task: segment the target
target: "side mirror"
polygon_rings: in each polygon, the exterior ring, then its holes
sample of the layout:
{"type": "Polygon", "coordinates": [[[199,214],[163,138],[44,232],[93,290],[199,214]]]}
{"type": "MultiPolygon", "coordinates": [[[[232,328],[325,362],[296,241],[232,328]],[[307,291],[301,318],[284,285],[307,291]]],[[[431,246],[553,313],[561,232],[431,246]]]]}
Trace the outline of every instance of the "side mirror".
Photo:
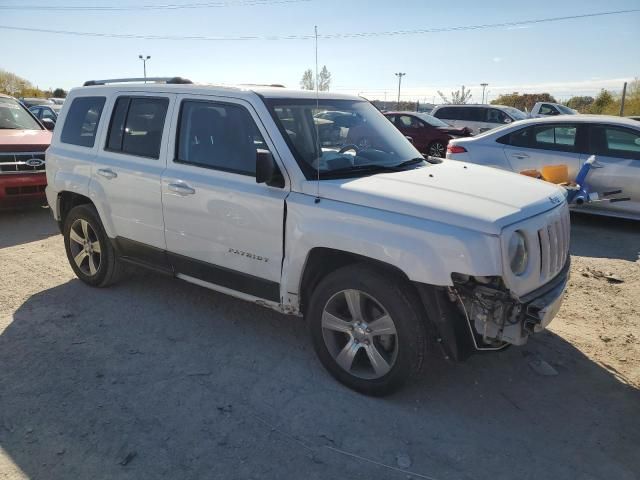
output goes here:
{"type": "Polygon", "coordinates": [[[505,118],[503,122],[503,123],[508,124],[512,123],[513,120],[510,118],[505,118]]]}
{"type": "Polygon", "coordinates": [[[258,150],[256,156],[256,183],[264,183],[269,186],[280,188],[284,188],[284,178],[280,170],[275,162],[271,153],[264,150],[258,150]]]}
{"type": "Polygon", "coordinates": [[[409,136],[405,136],[405,137],[409,142],[413,144],[414,142],[413,138],[409,136]]]}
{"type": "Polygon", "coordinates": [[[55,126],[55,122],[48,118],[44,118],[46,119],[42,119],[41,122],[46,129],[52,132],[55,126]]]}

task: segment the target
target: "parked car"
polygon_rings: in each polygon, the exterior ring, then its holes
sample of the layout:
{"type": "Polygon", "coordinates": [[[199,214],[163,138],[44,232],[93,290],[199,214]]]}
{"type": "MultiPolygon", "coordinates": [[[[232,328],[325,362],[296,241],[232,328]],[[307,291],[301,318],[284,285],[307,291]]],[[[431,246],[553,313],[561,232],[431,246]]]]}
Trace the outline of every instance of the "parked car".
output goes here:
{"type": "Polygon", "coordinates": [[[569,217],[564,194],[559,187],[509,172],[455,162],[426,161],[414,147],[370,102],[355,96],[259,87],[234,88],[186,84],[184,79],[167,79],[165,84],[90,81],[70,92],[47,154],[48,202],[62,232],[68,260],[77,277],[89,285],[103,287],[117,280],[123,261],[148,266],[201,286],[226,293],[278,311],[306,317],[312,343],[322,363],[336,379],[361,392],[378,395],[393,391],[420,369],[428,334],[437,337],[449,358],[460,360],[474,352],[499,350],[511,344],[523,345],[530,335],[545,328],[559,309],[568,276],[569,217]],[[377,148],[361,147],[349,142],[351,129],[366,128],[377,148]],[[343,133],[319,138],[316,125],[346,120],[343,133]]]}
{"type": "Polygon", "coordinates": [[[564,105],[555,103],[547,102],[537,102],[534,106],[529,114],[529,117],[534,118],[549,116],[566,115],[575,115],[579,113],[575,110],[570,108],[564,105]]]}
{"type": "Polygon", "coordinates": [[[55,103],[48,99],[42,98],[20,98],[20,102],[27,108],[30,108],[34,106],[43,105],[47,105],[51,106],[55,103]]]}
{"type": "Polygon", "coordinates": [[[530,169],[539,170],[546,165],[567,164],[570,179],[574,179],[580,169],[591,155],[596,155],[597,163],[587,179],[593,190],[601,192],[622,189],[622,197],[630,197],[629,201],[611,203],[607,202],[591,203],[578,207],[585,212],[636,219],[640,219],[640,123],[633,120],[619,117],[599,115],[571,115],[526,120],[510,126],[494,130],[474,138],[454,140],[448,144],[447,158],[519,172],[530,169]]]}
{"type": "Polygon", "coordinates": [[[471,136],[471,131],[467,128],[456,128],[428,114],[416,112],[386,112],[385,115],[405,136],[409,137],[417,150],[426,155],[444,158],[446,153],[446,146],[451,138],[471,136]]]}
{"type": "Polygon", "coordinates": [[[43,123],[47,120],[51,121],[55,125],[57,118],[62,106],[54,104],[55,105],[41,105],[30,107],[29,110],[32,113],[43,123]]]}
{"type": "Polygon", "coordinates": [[[51,142],[51,133],[44,128],[27,110],[20,102],[9,96],[0,94],[0,208],[25,206],[32,204],[44,204],[46,180],[45,171],[45,151],[51,142]]]}
{"type": "Polygon", "coordinates": [[[456,127],[467,127],[475,135],[499,126],[526,119],[527,115],[521,111],[512,107],[496,105],[440,105],[435,107],[431,114],[447,123],[456,127]]]}
{"type": "Polygon", "coordinates": [[[51,97],[47,99],[57,105],[61,106],[64,104],[65,98],[51,97]]]}

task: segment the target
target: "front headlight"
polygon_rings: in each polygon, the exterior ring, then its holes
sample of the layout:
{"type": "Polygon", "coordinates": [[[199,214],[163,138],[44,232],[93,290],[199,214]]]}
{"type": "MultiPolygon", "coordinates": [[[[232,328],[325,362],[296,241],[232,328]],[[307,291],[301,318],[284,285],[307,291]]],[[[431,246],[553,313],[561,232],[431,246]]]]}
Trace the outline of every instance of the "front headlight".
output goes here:
{"type": "Polygon", "coordinates": [[[520,275],[524,273],[528,264],[528,255],[526,241],[524,235],[519,231],[515,231],[510,238],[508,245],[508,252],[511,270],[516,275],[520,275]]]}

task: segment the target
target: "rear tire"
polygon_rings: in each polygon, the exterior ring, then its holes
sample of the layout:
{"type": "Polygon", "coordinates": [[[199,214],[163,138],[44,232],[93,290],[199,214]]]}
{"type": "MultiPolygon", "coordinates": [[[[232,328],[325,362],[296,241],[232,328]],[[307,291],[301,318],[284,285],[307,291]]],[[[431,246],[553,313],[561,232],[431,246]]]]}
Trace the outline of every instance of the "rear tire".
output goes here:
{"type": "Polygon", "coordinates": [[[399,276],[363,264],[344,267],[329,274],[315,288],[307,312],[308,325],[314,348],[321,362],[333,377],[353,390],[369,395],[380,396],[389,394],[397,390],[410,378],[416,376],[421,367],[425,352],[425,325],[420,312],[419,299],[408,283],[399,276]]]}
{"type": "Polygon", "coordinates": [[[118,280],[121,268],[120,262],[99,218],[98,212],[93,205],[85,204],[72,208],[65,217],[63,228],[63,234],[66,253],[70,264],[76,276],[86,284],[97,287],[105,287],[114,283],[118,280]]]}
{"type": "Polygon", "coordinates": [[[428,155],[434,157],[441,158],[445,158],[446,154],[446,147],[443,142],[438,141],[434,141],[429,145],[428,150],[428,155]]]}

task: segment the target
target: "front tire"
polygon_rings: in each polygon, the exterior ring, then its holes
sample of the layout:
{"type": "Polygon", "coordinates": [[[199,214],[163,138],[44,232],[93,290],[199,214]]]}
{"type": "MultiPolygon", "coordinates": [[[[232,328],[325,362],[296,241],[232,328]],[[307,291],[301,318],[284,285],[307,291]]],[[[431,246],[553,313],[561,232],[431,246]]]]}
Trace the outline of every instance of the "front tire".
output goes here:
{"type": "Polygon", "coordinates": [[[419,301],[407,282],[395,275],[362,265],[344,267],[326,276],[319,284],[313,293],[307,314],[312,343],[323,366],[339,381],[350,388],[365,394],[377,396],[389,394],[397,390],[409,379],[419,372],[425,352],[425,326],[420,314],[419,301]]]}
{"type": "Polygon", "coordinates": [[[97,287],[104,287],[112,284],[118,279],[120,270],[120,262],[99,218],[98,212],[93,205],[79,205],[70,210],[65,219],[63,229],[65,248],[69,263],[78,278],[89,285],[97,287]]]}

